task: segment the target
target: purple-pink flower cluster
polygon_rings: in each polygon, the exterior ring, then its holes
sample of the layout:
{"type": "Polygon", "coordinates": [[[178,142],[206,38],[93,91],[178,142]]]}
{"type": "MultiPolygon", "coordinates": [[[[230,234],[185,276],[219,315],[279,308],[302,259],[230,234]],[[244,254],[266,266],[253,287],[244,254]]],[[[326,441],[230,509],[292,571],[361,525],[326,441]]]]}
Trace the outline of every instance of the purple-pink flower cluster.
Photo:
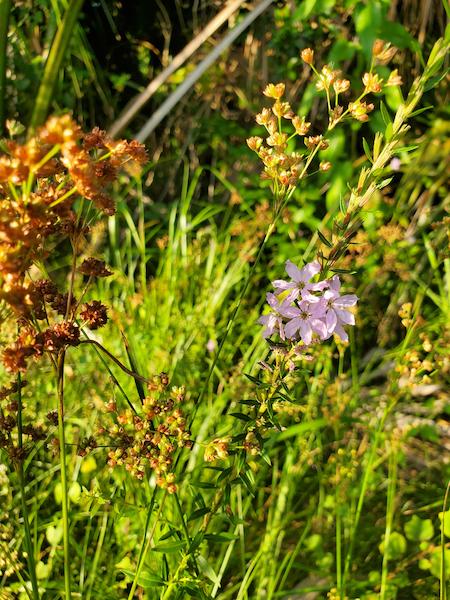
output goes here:
{"type": "Polygon", "coordinates": [[[348,341],[348,336],[344,328],[345,325],[355,325],[354,314],[347,309],[357,304],[358,297],[354,294],[340,295],[341,282],[337,275],[321,281],[312,281],[321,269],[319,262],[315,261],[307,264],[301,269],[288,260],[286,264],[286,271],[291,281],[279,280],[273,281],[274,293],[267,293],[267,301],[271,309],[270,313],[259,318],[258,322],[266,327],[262,335],[266,338],[277,333],[282,340],[301,341],[306,345],[310,345],[314,338],[320,341],[330,338],[334,334],[338,335],[343,341],[348,341]]]}

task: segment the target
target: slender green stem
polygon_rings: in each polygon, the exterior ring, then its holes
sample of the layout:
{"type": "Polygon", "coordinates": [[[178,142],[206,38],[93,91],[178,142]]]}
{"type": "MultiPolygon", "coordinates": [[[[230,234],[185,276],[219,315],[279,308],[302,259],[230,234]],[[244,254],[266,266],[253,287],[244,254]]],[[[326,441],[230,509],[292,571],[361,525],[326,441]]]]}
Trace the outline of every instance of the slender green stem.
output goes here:
{"type": "Polygon", "coordinates": [[[66,465],[65,425],[64,420],[64,372],[65,350],[62,350],[58,356],[57,363],[57,383],[58,405],[58,422],[60,455],[60,471],[62,491],[62,509],[63,531],[64,568],[65,600],[71,600],[70,556],[69,541],[69,504],[66,465]]]}
{"type": "Polygon", "coordinates": [[[30,132],[43,123],[47,114],[63,60],[66,54],[81,8],[83,4],[83,0],[70,0],[62,21],[58,29],[51,45],[33,111],[30,124],[30,132]]]}
{"type": "Polygon", "coordinates": [[[380,422],[375,432],[362,481],[355,515],[353,521],[349,547],[346,554],[342,584],[343,593],[345,594],[346,583],[352,560],[357,531],[371,475],[375,460],[376,454],[385,423],[388,416],[395,406],[396,402],[394,400],[385,410],[380,422]]]}
{"type": "MultiPolygon", "coordinates": [[[[252,276],[259,262],[260,258],[269,239],[275,227],[276,217],[269,226],[265,236],[259,247],[256,257],[246,279],[237,304],[229,320],[223,337],[219,345],[218,349],[201,390],[196,400],[196,407],[199,405],[205,393],[210,380],[218,361],[225,343],[232,328],[239,311],[247,290],[252,276]]],[[[196,411],[194,408],[193,420],[196,411]]]]}
{"type": "Polygon", "coordinates": [[[11,0],[0,0],[0,135],[3,135],[4,130],[5,116],[6,92],[6,81],[7,59],[7,45],[8,35],[9,17],[11,9],[11,0]]]}
{"type": "Polygon", "coordinates": [[[440,575],[440,600],[448,600],[448,589],[446,569],[446,561],[445,563],[446,556],[445,539],[444,526],[444,522],[450,491],[450,480],[447,485],[446,492],[444,498],[442,512],[441,535],[441,552],[440,575]]]}
{"type": "MultiPolygon", "coordinates": [[[[140,574],[144,565],[146,556],[150,547],[160,516],[164,506],[165,500],[167,496],[167,492],[165,492],[160,504],[157,514],[156,514],[154,523],[145,545],[143,549],[140,554],[136,571],[132,585],[128,596],[128,600],[132,600],[137,586],[140,574]]],[[[148,519],[151,517],[149,512],[148,519]]]]}
{"type": "MultiPolygon", "coordinates": [[[[181,505],[179,499],[178,495],[175,491],[174,495],[175,503],[181,520],[184,533],[186,538],[187,546],[188,552],[191,542],[189,533],[181,505]]],[[[192,553],[191,556],[196,571],[198,574],[198,567],[196,559],[194,553],[192,553]]]]}
{"type": "Polygon", "coordinates": [[[381,585],[380,592],[380,600],[386,600],[387,596],[388,569],[389,555],[389,547],[392,528],[394,509],[396,485],[397,483],[397,473],[398,449],[394,447],[390,447],[389,462],[388,487],[387,495],[386,520],[384,543],[384,547],[382,567],[381,585]]]}
{"type": "MultiPolygon", "coordinates": [[[[28,508],[26,503],[25,488],[25,482],[22,457],[19,457],[16,467],[19,483],[21,499],[22,513],[24,523],[25,543],[27,554],[27,562],[32,588],[32,594],[33,600],[39,600],[39,592],[36,573],[36,568],[33,545],[31,537],[28,512],[28,508]]],[[[21,377],[19,373],[17,380],[18,382],[18,391],[17,396],[18,402],[17,417],[18,439],[18,445],[21,450],[23,447],[22,419],[22,410],[21,377]]]]}

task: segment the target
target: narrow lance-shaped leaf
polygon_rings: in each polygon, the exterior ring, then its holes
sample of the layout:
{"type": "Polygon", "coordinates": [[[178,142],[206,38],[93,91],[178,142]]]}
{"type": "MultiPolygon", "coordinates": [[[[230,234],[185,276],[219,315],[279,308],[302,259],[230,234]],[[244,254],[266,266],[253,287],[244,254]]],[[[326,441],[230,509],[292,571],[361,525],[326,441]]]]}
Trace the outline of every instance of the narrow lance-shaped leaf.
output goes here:
{"type": "Polygon", "coordinates": [[[71,0],[66,10],[61,24],[58,28],[50,48],[43,75],[38,92],[30,122],[30,134],[37,127],[43,123],[47,115],[56,83],[64,57],[65,57],[81,8],[83,4],[83,0],[71,0]]]}

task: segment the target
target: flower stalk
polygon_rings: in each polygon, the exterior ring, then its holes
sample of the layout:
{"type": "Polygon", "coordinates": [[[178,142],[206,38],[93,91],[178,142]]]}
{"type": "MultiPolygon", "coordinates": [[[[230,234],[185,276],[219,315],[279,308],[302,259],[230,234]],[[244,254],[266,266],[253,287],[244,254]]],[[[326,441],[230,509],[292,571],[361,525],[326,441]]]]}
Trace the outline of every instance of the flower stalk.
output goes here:
{"type": "MultiPolygon", "coordinates": [[[[31,536],[28,511],[28,507],[26,501],[25,481],[23,465],[23,456],[20,452],[16,465],[16,471],[18,476],[21,500],[22,514],[24,525],[25,545],[27,553],[27,561],[32,590],[32,596],[33,600],[39,600],[39,591],[36,573],[36,568],[33,545],[31,536]]],[[[19,453],[23,448],[23,420],[22,415],[23,409],[21,388],[22,389],[21,375],[19,373],[17,379],[18,386],[17,399],[18,403],[17,410],[17,421],[18,443],[19,453]]]]}
{"type": "Polygon", "coordinates": [[[69,532],[69,506],[68,489],[66,465],[66,449],[65,432],[64,409],[64,373],[65,351],[63,348],[60,352],[57,358],[57,387],[58,409],[58,420],[60,472],[62,495],[63,546],[64,558],[64,577],[65,595],[66,599],[71,599],[71,570],[70,555],[69,532]]]}

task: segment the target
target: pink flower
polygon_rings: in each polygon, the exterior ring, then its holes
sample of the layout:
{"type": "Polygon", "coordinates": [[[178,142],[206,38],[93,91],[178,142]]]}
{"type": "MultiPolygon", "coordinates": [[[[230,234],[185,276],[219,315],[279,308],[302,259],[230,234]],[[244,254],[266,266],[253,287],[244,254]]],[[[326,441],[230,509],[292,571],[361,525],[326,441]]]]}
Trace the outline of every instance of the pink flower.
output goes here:
{"type": "Polygon", "coordinates": [[[258,322],[266,326],[262,336],[266,338],[275,333],[279,333],[281,339],[296,342],[301,341],[306,347],[311,344],[315,335],[319,342],[329,338],[334,334],[338,335],[343,341],[348,341],[348,336],[343,326],[355,324],[355,318],[349,308],[356,305],[358,298],[355,294],[340,295],[341,282],[337,274],[331,278],[314,283],[309,281],[320,272],[321,267],[318,261],[314,261],[299,269],[289,259],[286,263],[286,270],[292,281],[278,280],[272,282],[276,293],[267,293],[267,301],[271,309],[270,313],[259,318],[258,322]],[[278,299],[280,294],[284,296],[283,300],[278,299]]]}
{"type": "Polygon", "coordinates": [[[340,337],[342,341],[348,341],[348,336],[342,325],[355,325],[355,320],[354,315],[346,308],[356,305],[358,298],[353,294],[340,296],[339,292],[341,284],[339,278],[336,274],[331,280],[328,280],[329,285],[329,289],[326,289],[320,302],[323,306],[325,311],[325,322],[327,330],[327,337],[330,337],[334,333],[340,337]]]}
{"type": "Polygon", "coordinates": [[[310,292],[323,290],[326,282],[310,283],[310,279],[320,272],[321,267],[318,261],[314,261],[305,265],[301,270],[293,263],[287,259],[285,267],[286,271],[291,278],[291,281],[277,280],[271,282],[275,289],[275,293],[278,294],[289,289],[290,292],[286,299],[292,302],[299,297],[310,302],[317,302],[319,298],[310,292]]]}
{"type": "Polygon", "coordinates": [[[267,293],[266,298],[268,303],[272,310],[269,314],[261,316],[258,320],[258,323],[267,326],[263,333],[263,337],[266,338],[278,331],[282,340],[285,339],[283,316],[280,311],[289,305],[284,302],[280,304],[275,294],[271,293],[267,293]]]}
{"type": "Polygon", "coordinates": [[[317,333],[322,340],[327,336],[327,329],[325,323],[321,318],[325,312],[325,307],[319,302],[311,303],[302,299],[296,306],[281,306],[280,311],[283,316],[289,319],[284,328],[285,335],[287,339],[298,339],[297,333],[299,332],[301,340],[307,345],[311,344],[313,333],[317,333]]]}

